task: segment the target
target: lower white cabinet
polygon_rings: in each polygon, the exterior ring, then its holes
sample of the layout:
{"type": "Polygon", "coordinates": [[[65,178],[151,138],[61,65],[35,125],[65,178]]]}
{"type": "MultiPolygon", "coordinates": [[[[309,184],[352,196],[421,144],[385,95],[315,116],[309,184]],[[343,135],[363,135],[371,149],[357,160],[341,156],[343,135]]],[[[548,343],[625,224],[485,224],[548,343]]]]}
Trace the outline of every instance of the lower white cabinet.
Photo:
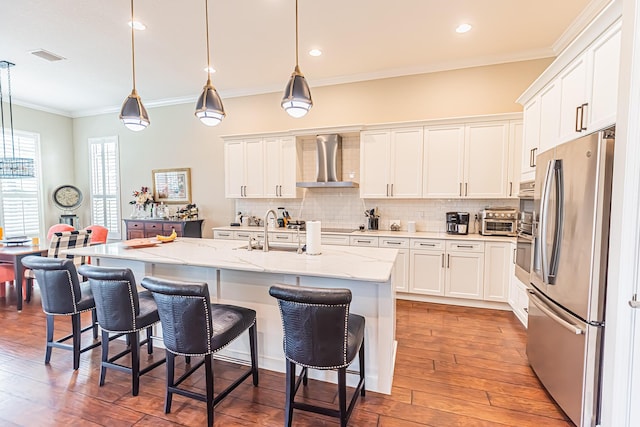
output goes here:
{"type": "Polygon", "coordinates": [[[409,292],[418,294],[437,295],[444,296],[445,269],[444,265],[445,253],[444,249],[439,250],[410,250],[410,269],[409,292]]]}
{"type": "Polygon", "coordinates": [[[483,299],[491,301],[506,302],[508,298],[510,279],[515,274],[514,269],[514,244],[505,242],[485,242],[484,294],[483,299]]]}
{"type": "Polygon", "coordinates": [[[408,292],[409,288],[409,267],[410,263],[409,258],[409,252],[410,238],[401,238],[379,237],[378,246],[382,248],[390,248],[397,249],[398,251],[395,276],[395,285],[396,291],[404,292],[408,292]]]}
{"type": "Polygon", "coordinates": [[[523,283],[514,275],[511,277],[508,302],[514,313],[526,328],[528,324],[528,314],[529,296],[527,286],[523,283]]]}
{"type": "Polygon", "coordinates": [[[462,242],[448,241],[446,247],[446,253],[445,296],[472,299],[483,299],[484,253],[484,242],[462,242]]]}

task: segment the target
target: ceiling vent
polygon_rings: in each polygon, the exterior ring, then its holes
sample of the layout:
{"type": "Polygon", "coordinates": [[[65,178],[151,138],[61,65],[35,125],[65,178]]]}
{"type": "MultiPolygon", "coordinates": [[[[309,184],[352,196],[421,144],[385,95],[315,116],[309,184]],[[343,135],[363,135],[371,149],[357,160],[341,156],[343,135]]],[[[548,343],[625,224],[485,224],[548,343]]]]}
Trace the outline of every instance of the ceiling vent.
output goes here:
{"type": "Polygon", "coordinates": [[[30,51],[31,54],[38,57],[51,62],[55,62],[58,61],[67,59],[63,57],[50,52],[43,49],[40,49],[36,50],[30,51]]]}

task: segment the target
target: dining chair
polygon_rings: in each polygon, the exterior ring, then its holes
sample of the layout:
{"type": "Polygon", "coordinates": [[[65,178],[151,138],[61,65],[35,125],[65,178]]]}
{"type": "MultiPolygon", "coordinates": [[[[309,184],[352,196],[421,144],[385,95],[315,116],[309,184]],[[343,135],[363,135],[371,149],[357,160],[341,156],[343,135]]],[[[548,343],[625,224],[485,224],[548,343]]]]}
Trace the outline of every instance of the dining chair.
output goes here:
{"type": "Polygon", "coordinates": [[[57,232],[74,231],[75,229],[74,227],[68,224],[61,223],[59,224],[55,224],[49,228],[48,232],[47,233],[47,241],[51,241],[53,234],[57,232]]]}
{"type": "Polygon", "coordinates": [[[106,243],[108,238],[108,234],[109,230],[105,227],[100,225],[90,225],[85,228],[85,230],[91,230],[92,232],[90,242],[91,244],[106,243]]]}
{"type": "MultiPolygon", "coordinates": [[[[71,259],[76,268],[85,263],[87,257],[83,256],[65,255],[61,254],[62,250],[89,246],[92,230],[75,230],[73,231],[57,232],[53,233],[49,248],[47,257],[52,258],[63,258],[71,259]]],[[[26,296],[25,301],[30,303],[33,287],[33,281],[36,277],[35,273],[28,268],[25,272],[24,277],[26,280],[26,296]]]]}

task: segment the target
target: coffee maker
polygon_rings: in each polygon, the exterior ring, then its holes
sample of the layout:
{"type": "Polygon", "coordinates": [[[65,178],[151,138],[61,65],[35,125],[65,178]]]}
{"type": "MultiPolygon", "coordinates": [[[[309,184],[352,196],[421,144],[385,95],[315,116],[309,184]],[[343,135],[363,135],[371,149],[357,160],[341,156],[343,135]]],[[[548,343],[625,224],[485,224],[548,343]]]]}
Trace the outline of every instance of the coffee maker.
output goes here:
{"type": "Polygon", "coordinates": [[[469,220],[470,216],[468,212],[446,212],[446,232],[449,234],[461,234],[465,235],[468,234],[469,220]]]}

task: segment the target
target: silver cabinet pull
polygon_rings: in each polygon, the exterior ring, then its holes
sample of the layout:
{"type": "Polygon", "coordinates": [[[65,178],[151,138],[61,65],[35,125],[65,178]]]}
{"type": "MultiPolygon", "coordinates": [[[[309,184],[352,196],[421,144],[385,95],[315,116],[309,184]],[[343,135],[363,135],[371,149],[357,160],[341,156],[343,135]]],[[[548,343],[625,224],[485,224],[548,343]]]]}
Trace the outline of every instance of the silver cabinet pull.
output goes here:
{"type": "Polygon", "coordinates": [[[459,196],[462,196],[462,184],[460,181],[459,186],[459,196]]]}
{"type": "Polygon", "coordinates": [[[582,129],[582,123],[580,123],[580,122],[582,115],[582,105],[581,105],[577,107],[576,108],[575,128],[576,133],[577,132],[580,132],[582,129]]]}
{"type": "Polygon", "coordinates": [[[393,188],[394,184],[392,183],[390,187],[391,188],[391,192],[390,193],[391,197],[393,197],[393,188]]]}
{"type": "Polygon", "coordinates": [[[386,184],[386,196],[389,197],[389,184],[386,184]]]}
{"type": "Polygon", "coordinates": [[[275,196],[277,197],[279,195],[278,192],[278,187],[280,186],[276,185],[275,186],[275,196]]]}
{"type": "Polygon", "coordinates": [[[513,182],[509,182],[509,196],[510,198],[513,194],[513,182]]]}
{"type": "Polygon", "coordinates": [[[640,309],[640,301],[638,301],[638,295],[636,294],[634,294],[632,300],[629,301],[629,304],[631,308],[636,309],[640,309]]]}
{"type": "Polygon", "coordinates": [[[435,247],[436,245],[432,243],[419,243],[419,246],[424,247],[435,247]]]}
{"type": "Polygon", "coordinates": [[[585,117],[585,113],[587,109],[588,103],[585,103],[581,105],[581,121],[580,119],[581,126],[580,130],[583,131],[587,130],[586,122],[585,117]]]}
{"type": "Polygon", "coordinates": [[[392,241],[388,241],[385,243],[392,245],[401,245],[401,242],[392,241]]]}
{"type": "Polygon", "coordinates": [[[465,183],[465,196],[468,196],[468,183],[465,183]]]}
{"type": "Polygon", "coordinates": [[[513,264],[516,264],[517,250],[517,248],[514,248],[513,251],[513,264]]]}
{"type": "Polygon", "coordinates": [[[457,248],[460,248],[473,249],[473,245],[456,245],[457,248]]]}
{"type": "Polygon", "coordinates": [[[445,264],[444,257],[445,259],[444,253],[441,254],[442,260],[442,268],[446,267],[445,266],[445,264]]]}
{"type": "Polygon", "coordinates": [[[446,267],[449,268],[450,266],[450,254],[447,254],[447,258],[446,267]]]}

